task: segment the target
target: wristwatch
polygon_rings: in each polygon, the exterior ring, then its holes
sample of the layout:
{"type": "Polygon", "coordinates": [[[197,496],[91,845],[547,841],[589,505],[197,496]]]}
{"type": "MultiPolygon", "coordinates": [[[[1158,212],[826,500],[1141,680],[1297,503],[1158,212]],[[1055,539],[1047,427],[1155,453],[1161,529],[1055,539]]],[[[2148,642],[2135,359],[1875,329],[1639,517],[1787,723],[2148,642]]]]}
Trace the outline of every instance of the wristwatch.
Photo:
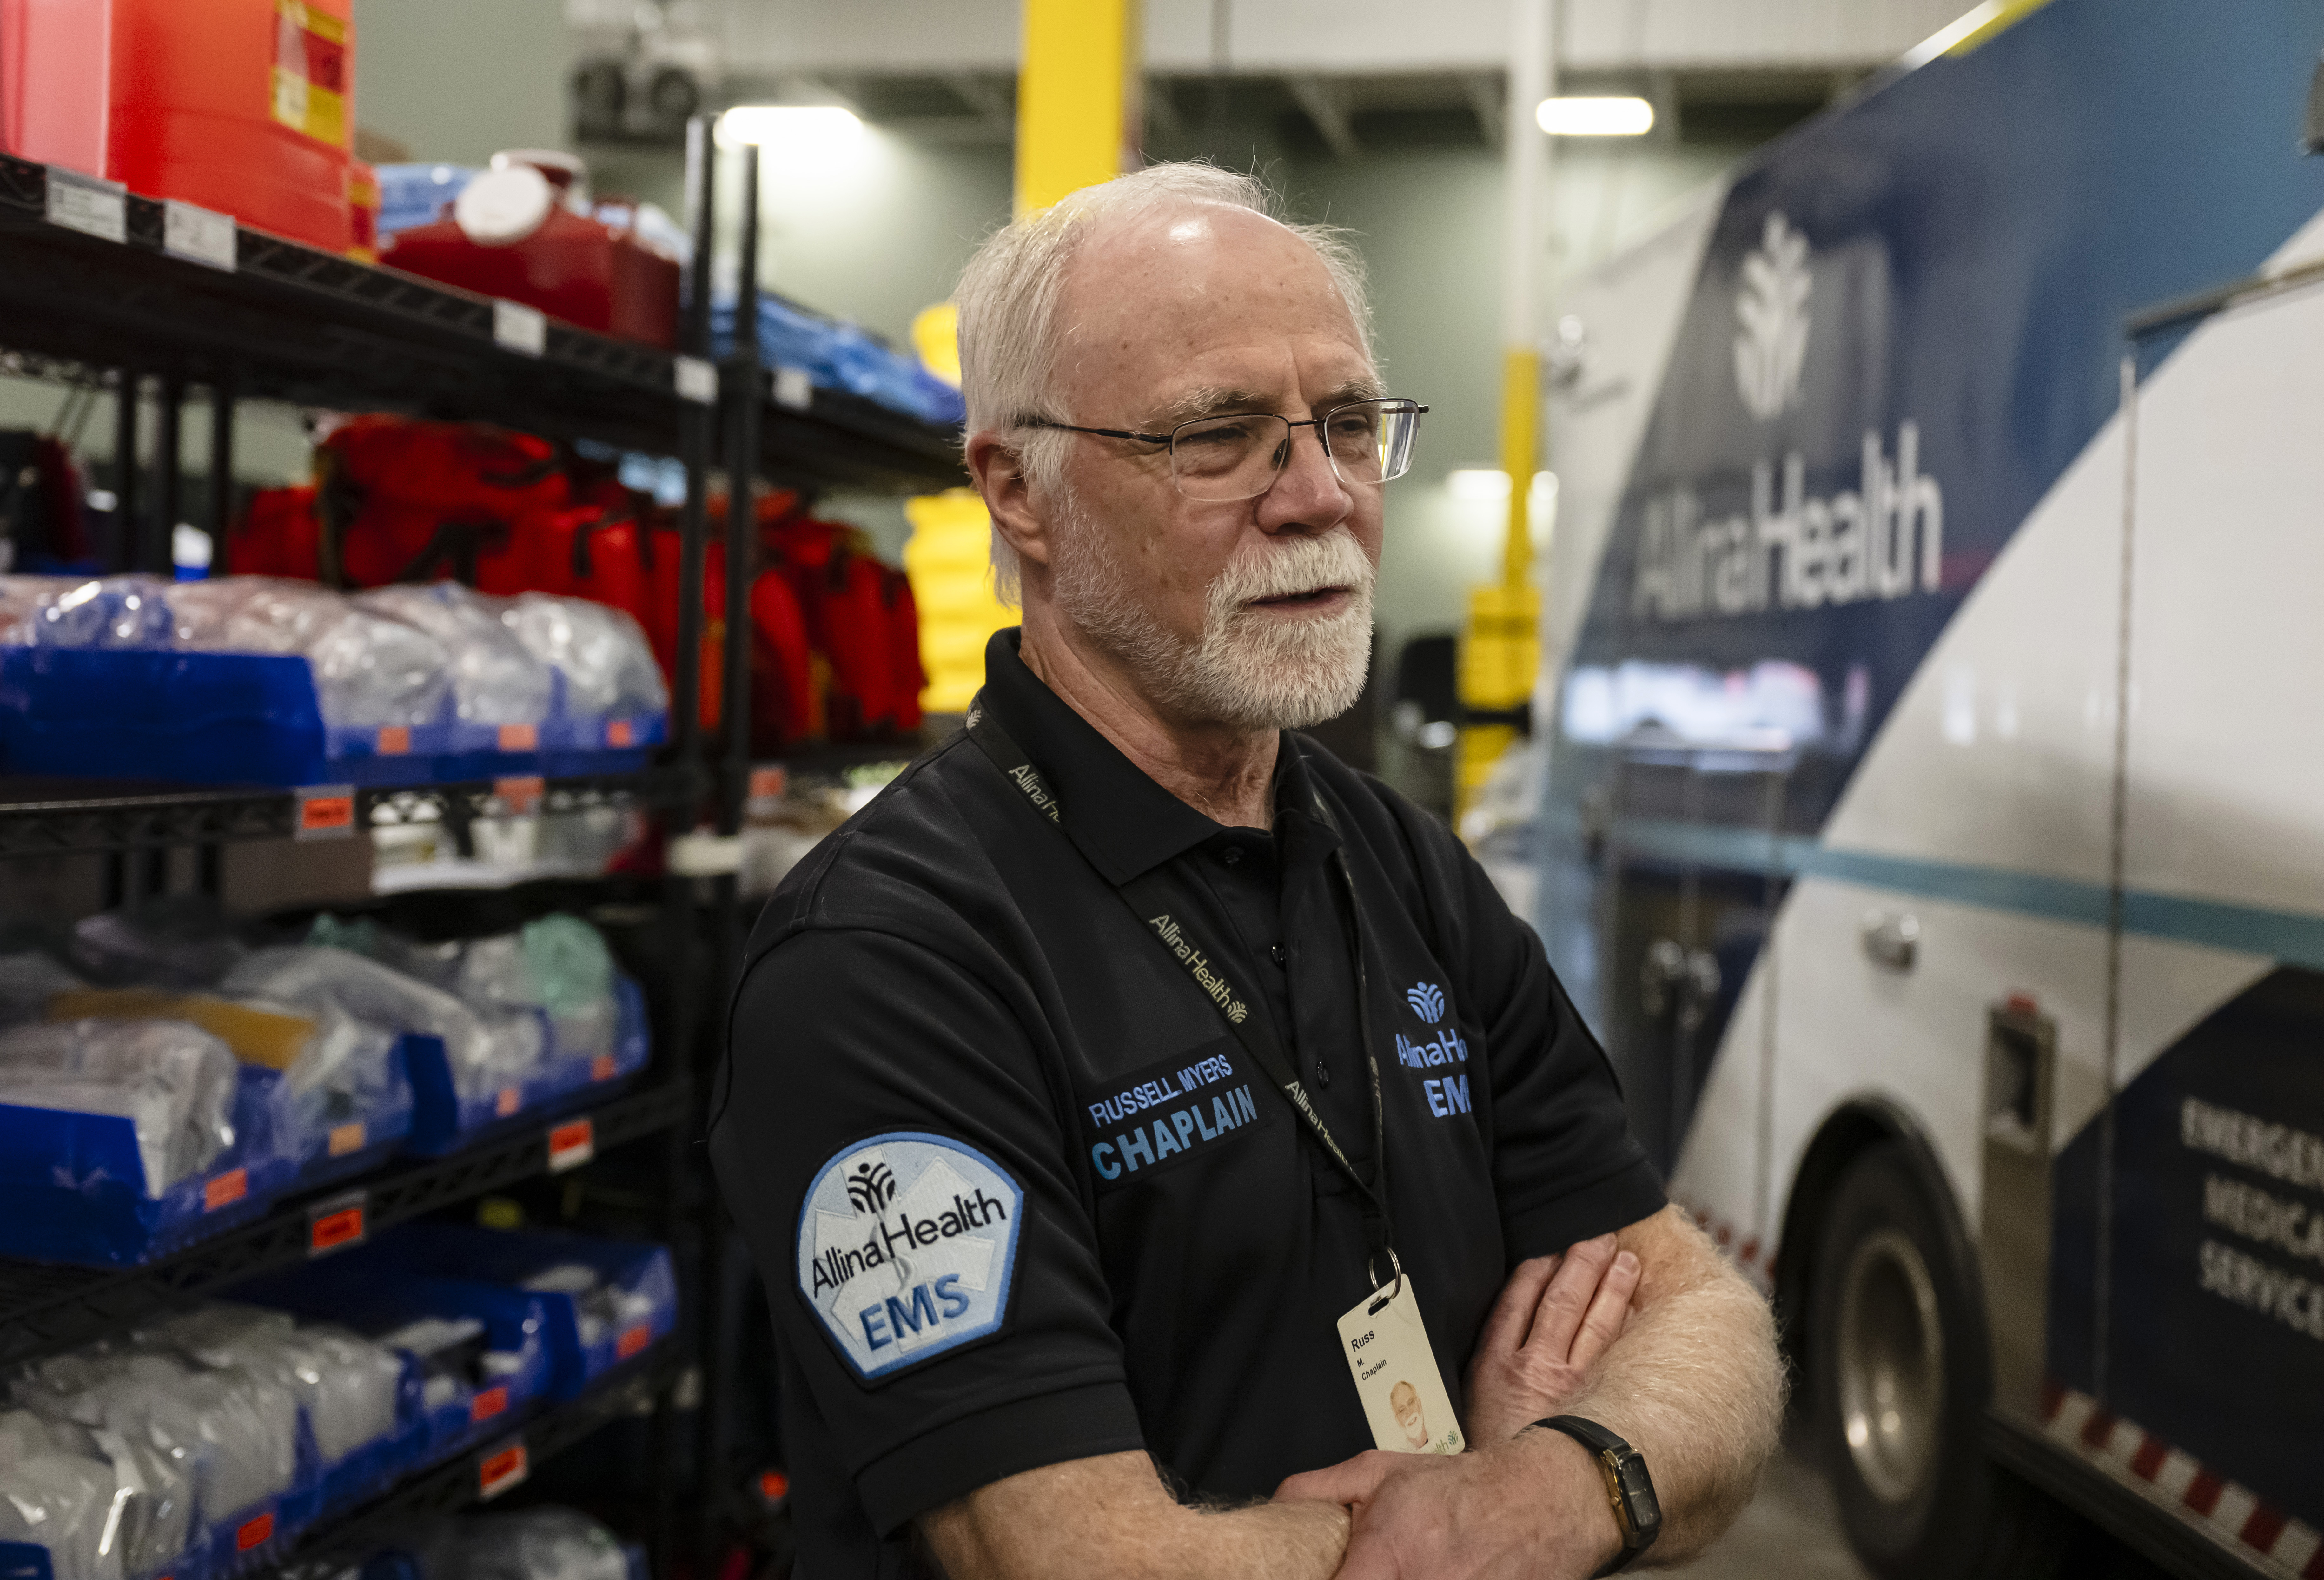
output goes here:
{"type": "Polygon", "coordinates": [[[1596,1573],[1600,1576],[1613,1575],[1628,1567],[1657,1538],[1663,1523],[1662,1512],[1645,1460],[1628,1442],[1600,1424],[1579,1417],[1561,1415],[1534,1422],[1533,1426],[1563,1432],[1587,1446],[1599,1462],[1606,1484],[1608,1498],[1622,1536],[1622,1552],[1596,1573]]]}

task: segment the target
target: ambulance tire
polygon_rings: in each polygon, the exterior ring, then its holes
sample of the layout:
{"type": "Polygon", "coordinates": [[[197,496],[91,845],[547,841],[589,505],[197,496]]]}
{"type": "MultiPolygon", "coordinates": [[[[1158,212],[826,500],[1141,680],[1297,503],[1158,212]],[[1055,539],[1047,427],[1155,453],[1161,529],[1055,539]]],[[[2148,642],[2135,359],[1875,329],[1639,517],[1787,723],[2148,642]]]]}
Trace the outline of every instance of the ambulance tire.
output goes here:
{"type": "Polygon", "coordinates": [[[1966,1237],[1940,1213],[1904,1141],[1876,1145],[1849,1163],[1833,1189],[1818,1240],[1809,1295],[1808,1422],[1813,1452],[1833,1487],[1849,1542],[1867,1566],[1887,1580],[2050,1580],[2059,1574],[2078,1522],[2066,1510],[1985,1458],[1981,1424],[1990,1388],[1983,1311],[1966,1237]]]}

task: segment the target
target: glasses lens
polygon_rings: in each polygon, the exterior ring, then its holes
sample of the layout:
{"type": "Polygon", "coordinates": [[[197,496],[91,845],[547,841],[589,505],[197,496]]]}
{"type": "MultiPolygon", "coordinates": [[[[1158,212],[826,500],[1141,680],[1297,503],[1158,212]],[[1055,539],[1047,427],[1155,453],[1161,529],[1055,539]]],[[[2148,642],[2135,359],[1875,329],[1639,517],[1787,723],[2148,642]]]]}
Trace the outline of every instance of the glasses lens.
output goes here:
{"type": "Polygon", "coordinates": [[[1391,400],[1362,402],[1333,411],[1326,424],[1327,441],[1337,471],[1349,483],[1377,484],[1395,479],[1408,471],[1420,416],[1413,402],[1391,400]]]}
{"type": "Polygon", "coordinates": [[[1213,501],[1249,498],[1268,491],[1279,470],[1291,431],[1287,420],[1277,416],[1248,414],[1209,419],[1184,425],[1174,432],[1171,453],[1174,473],[1180,491],[1191,498],[1213,501]]]}

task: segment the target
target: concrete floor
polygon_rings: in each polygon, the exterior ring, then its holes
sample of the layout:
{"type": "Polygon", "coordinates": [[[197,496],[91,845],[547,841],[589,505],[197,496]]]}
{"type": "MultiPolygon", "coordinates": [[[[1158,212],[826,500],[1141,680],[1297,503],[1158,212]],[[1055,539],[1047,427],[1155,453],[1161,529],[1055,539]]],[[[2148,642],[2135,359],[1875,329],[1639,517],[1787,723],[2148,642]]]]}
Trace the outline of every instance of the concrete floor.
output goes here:
{"type": "Polygon", "coordinates": [[[1840,1527],[1835,1501],[1821,1475],[1789,1449],[1770,1466],[1755,1500],[1713,1548],[1696,1561],[1667,1573],[1701,1580],[1758,1580],[1777,1575],[1783,1580],[1869,1580],[1869,1574],[1852,1555],[1840,1527]]]}

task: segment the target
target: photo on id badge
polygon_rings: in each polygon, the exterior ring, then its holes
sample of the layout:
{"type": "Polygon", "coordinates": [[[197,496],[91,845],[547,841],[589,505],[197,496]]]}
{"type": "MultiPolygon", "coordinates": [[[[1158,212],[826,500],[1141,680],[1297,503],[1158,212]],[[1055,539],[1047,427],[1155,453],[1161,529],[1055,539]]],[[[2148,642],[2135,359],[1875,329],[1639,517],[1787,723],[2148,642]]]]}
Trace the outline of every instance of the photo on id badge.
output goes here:
{"type": "Polygon", "coordinates": [[[1408,1275],[1372,1292],[1339,1320],[1338,1326],[1366,1417],[1379,1448],[1393,1452],[1459,1454],[1466,1445],[1426,1335],[1408,1275]]]}

